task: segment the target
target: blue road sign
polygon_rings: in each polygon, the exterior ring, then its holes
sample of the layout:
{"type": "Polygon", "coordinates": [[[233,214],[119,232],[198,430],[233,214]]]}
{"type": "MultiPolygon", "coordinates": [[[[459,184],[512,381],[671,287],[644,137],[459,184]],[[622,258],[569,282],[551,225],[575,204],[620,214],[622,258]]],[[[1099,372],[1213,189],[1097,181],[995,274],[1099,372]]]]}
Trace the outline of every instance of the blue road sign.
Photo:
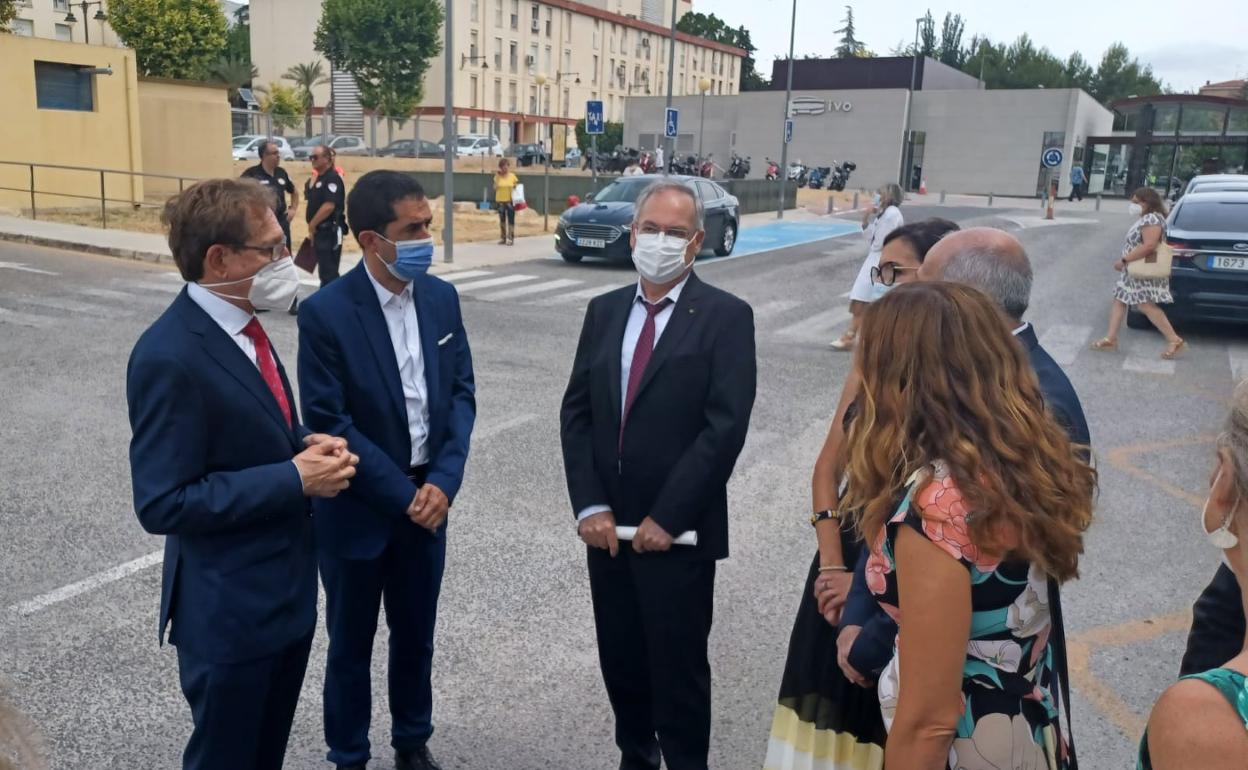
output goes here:
{"type": "Polygon", "coordinates": [[[1042,163],[1047,168],[1055,168],[1062,164],[1064,155],[1061,149],[1055,148],[1049,148],[1044,151],[1042,155],[1042,163]]]}
{"type": "Polygon", "coordinates": [[[665,138],[676,138],[678,134],[678,108],[666,108],[665,113],[665,130],[664,134],[665,138]]]}
{"type": "Polygon", "coordinates": [[[604,134],[604,118],[603,103],[600,99],[587,101],[586,114],[586,133],[590,135],[600,135],[604,134]]]}
{"type": "Polygon", "coordinates": [[[784,143],[787,144],[792,141],[794,124],[793,119],[786,119],[785,123],[784,138],[784,143]]]}

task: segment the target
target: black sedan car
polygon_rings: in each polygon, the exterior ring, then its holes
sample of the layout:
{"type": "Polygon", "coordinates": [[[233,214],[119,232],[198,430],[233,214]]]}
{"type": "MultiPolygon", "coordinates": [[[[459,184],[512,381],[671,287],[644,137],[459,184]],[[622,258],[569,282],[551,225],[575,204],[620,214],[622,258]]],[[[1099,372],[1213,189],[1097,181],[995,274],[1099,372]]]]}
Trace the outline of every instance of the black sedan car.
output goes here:
{"type": "MultiPolygon", "coordinates": [[[[634,218],[636,200],[645,188],[656,181],[656,176],[622,177],[610,183],[588,201],[566,211],[561,215],[556,231],[556,249],[565,261],[575,263],[587,255],[619,261],[631,261],[629,230],[634,218]]],[[[727,256],[735,249],[740,221],[739,200],[710,179],[684,176],[669,177],[686,185],[700,197],[705,210],[705,248],[713,250],[717,256],[727,256]]]]}
{"type": "Polygon", "coordinates": [[[515,158],[516,166],[526,166],[539,165],[544,166],[546,162],[546,156],[540,144],[513,144],[508,149],[506,154],[511,157],[515,158]]]}
{"type": "Polygon", "coordinates": [[[394,141],[378,151],[377,155],[381,157],[422,158],[440,158],[444,157],[444,151],[435,143],[423,140],[419,141],[419,151],[417,151],[416,139],[403,139],[394,141]]]}
{"type": "MultiPolygon", "coordinates": [[[[1175,250],[1170,284],[1174,303],[1167,308],[1168,315],[1177,320],[1202,320],[1248,324],[1248,191],[1194,192],[1183,196],[1175,206],[1167,221],[1166,241],[1175,250]]],[[[1134,312],[1127,318],[1133,327],[1148,326],[1147,318],[1134,312]]]]}

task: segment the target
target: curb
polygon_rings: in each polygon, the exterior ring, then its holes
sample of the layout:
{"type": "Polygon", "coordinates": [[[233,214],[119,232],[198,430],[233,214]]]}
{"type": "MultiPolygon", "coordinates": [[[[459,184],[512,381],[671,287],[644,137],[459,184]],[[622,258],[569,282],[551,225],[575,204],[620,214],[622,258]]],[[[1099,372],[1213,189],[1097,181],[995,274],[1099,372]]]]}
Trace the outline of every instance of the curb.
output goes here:
{"type": "Polygon", "coordinates": [[[172,263],[172,257],[168,254],[78,242],[71,240],[46,236],[23,234],[0,231],[0,241],[21,243],[106,256],[158,263],[172,263]]]}

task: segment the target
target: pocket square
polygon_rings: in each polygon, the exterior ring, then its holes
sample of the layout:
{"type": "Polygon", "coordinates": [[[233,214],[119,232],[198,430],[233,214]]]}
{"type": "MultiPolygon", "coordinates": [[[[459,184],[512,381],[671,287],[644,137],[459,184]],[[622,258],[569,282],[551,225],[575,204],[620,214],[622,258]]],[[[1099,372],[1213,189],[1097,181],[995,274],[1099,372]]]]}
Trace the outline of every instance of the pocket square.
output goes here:
{"type": "Polygon", "coordinates": [[[437,341],[437,346],[443,346],[452,339],[454,333],[449,333],[444,337],[437,341]]]}

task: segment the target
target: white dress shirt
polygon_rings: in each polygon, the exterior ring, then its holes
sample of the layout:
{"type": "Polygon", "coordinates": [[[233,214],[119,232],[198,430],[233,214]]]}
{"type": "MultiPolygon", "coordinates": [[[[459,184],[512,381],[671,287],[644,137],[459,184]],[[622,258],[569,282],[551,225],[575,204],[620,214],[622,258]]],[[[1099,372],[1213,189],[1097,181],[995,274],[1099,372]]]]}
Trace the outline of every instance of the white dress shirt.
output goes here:
{"type": "Polygon", "coordinates": [[[1012,331],[1012,335],[1016,337],[1023,332],[1030,326],[1029,322],[1023,322],[1021,325],[1012,331]]]}
{"type": "Polygon", "coordinates": [[[386,323],[398,367],[407,416],[411,449],[410,466],[425,465],[429,459],[428,445],[429,427],[428,395],[418,321],[413,303],[411,282],[407,283],[403,291],[396,295],[377,281],[367,268],[366,273],[376,292],[386,323]]]}
{"type": "MultiPolygon", "coordinates": [[[[628,385],[632,362],[647,315],[644,303],[648,302],[639,280],[625,330],[621,350],[621,420],[623,420],[623,409],[627,399],[628,385]]],[[[672,301],[655,316],[655,330],[654,343],[656,347],[673,314],[681,293],[688,280],[689,272],[685,277],[657,302],[667,299],[672,301]]],[[[578,522],[594,514],[611,510],[607,504],[591,505],[579,512],[577,518],[578,522]]]]}
{"type": "Polygon", "coordinates": [[[206,312],[242,351],[253,364],[259,368],[255,345],[251,338],[241,332],[255,316],[219,297],[197,283],[189,283],[187,287],[188,297],[206,312]]]}

